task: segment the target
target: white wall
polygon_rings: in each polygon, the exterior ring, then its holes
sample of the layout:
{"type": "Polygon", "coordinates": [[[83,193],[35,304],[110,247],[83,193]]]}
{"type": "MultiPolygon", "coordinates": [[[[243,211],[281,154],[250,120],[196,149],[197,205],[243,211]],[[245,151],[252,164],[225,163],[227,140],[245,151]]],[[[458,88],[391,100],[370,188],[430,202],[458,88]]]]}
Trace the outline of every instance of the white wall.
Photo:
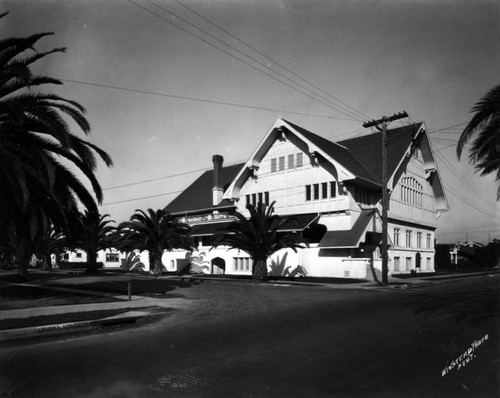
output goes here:
{"type": "Polygon", "coordinates": [[[339,186],[336,187],[336,197],[332,198],[322,199],[306,201],[305,186],[311,184],[328,183],[328,189],[331,181],[336,181],[336,177],[331,173],[321,166],[313,167],[307,154],[303,152],[289,141],[276,141],[260,162],[257,179],[249,179],[243,185],[240,191],[240,199],[238,203],[238,210],[246,215],[246,195],[254,193],[262,193],[268,191],[270,195],[270,202],[276,201],[275,212],[281,215],[307,213],[324,212],[349,209],[351,199],[346,195],[339,195],[339,186]],[[278,171],[271,173],[271,159],[277,159],[278,171]],[[279,171],[279,157],[285,157],[285,170],[279,171]],[[300,167],[296,167],[298,152],[302,153],[303,165],[300,167]],[[288,163],[289,155],[294,155],[294,168],[288,169],[288,163]]]}

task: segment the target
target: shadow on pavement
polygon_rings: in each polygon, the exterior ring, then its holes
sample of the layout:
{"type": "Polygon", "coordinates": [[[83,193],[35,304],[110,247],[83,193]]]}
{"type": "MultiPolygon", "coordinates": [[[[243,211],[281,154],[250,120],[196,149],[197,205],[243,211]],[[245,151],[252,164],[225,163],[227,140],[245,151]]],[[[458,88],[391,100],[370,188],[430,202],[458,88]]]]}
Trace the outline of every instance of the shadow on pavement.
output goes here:
{"type": "Polygon", "coordinates": [[[449,293],[443,293],[430,290],[419,292],[414,292],[406,298],[404,305],[411,309],[416,314],[420,314],[427,318],[427,317],[447,314],[452,315],[457,323],[464,322],[473,327],[479,327],[482,321],[494,317],[500,317],[499,288],[485,287],[480,290],[464,292],[457,291],[456,294],[460,296],[455,300],[453,295],[449,293]],[[477,308],[482,308],[478,312],[477,308]]]}

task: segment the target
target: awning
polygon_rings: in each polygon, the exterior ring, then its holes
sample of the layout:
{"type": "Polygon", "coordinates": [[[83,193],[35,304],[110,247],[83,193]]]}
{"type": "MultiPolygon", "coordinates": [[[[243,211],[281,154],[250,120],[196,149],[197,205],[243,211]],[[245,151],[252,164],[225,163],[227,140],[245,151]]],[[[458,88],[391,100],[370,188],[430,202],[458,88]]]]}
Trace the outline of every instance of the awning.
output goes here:
{"type": "Polygon", "coordinates": [[[225,228],[233,221],[226,221],[224,222],[208,223],[193,225],[191,229],[191,236],[200,236],[213,235],[220,229],[225,228]]]}
{"type": "Polygon", "coordinates": [[[319,214],[315,213],[309,214],[285,215],[281,216],[287,219],[285,223],[278,229],[278,232],[287,232],[302,231],[305,229],[319,218],[319,214]]]}
{"type": "Polygon", "coordinates": [[[349,230],[327,231],[318,245],[319,248],[358,248],[361,241],[365,239],[374,245],[378,244],[381,239],[381,234],[369,231],[367,231],[367,227],[368,227],[372,218],[372,212],[362,212],[358,218],[352,228],[349,230]],[[366,239],[365,234],[367,234],[366,239]]]}

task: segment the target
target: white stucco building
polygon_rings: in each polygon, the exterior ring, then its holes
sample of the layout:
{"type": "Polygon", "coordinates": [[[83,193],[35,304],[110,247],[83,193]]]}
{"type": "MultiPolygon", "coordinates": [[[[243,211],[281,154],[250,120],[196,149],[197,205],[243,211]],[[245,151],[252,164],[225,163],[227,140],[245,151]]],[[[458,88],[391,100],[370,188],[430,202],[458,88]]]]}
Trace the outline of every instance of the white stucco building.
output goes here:
{"type": "MultiPolygon", "coordinates": [[[[246,253],[225,248],[211,249],[211,239],[217,230],[231,221],[231,212],[237,210],[245,214],[247,203],[269,203],[276,201],[275,212],[280,215],[294,216],[296,222],[284,228],[300,233],[309,240],[311,247],[297,251],[283,250],[275,254],[268,263],[271,275],[297,275],[333,277],[371,278],[372,269],[381,270],[380,247],[381,240],[381,132],[337,142],[333,142],[279,117],[245,163],[223,168],[223,156],[213,156],[214,169],[203,174],[167,206],[166,210],[191,225],[197,248],[193,253],[178,251],[164,254],[164,263],[169,269],[184,267],[188,261],[195,271],[210,273],[251,274],[251,260],[246,253]]],[[[390,194],[388,238],[389,244],[389,274],[408,273],[412,270],[430,272],[434,271],[434,234],[439,216],[448,206],[424,123],[417,123],[388,131],[388,189],[390,194]]]]}

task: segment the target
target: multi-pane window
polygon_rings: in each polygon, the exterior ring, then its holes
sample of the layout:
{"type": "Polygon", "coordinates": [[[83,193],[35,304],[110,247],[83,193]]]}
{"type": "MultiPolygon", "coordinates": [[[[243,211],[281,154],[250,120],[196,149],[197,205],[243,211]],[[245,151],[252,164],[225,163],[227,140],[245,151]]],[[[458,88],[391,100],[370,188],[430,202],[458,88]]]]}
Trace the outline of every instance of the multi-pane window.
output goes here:
{"type": "Polygon", "coordinates": [[[233,260],[233,265],[234,271],[251,271],[251,262],[250,258],[246,257],[234,257],[233,260]]]}
{"type": "Polygon", "coordinates": [[[302,167],[303,165],[303,153],[297,153],[296,158],[296,165],[297,169],[298,167],[302,167]]]}
{"type": "Polygon", "coordinates": [[[261,203],[265,204],[267,207],[269,204],[269,192],[267,191],[265,192],[255,193],[246,195],[246,205],[251,205],[256,206],[261,203]]]}
{"type": "Polygon", "coordinates": [[[412,245],[411,239],[412,235],[412,232],[409,230],[407,230],[406,233],[406,247],[411,247],[412,245]]]}
{"type": "Polygon", "coordinates": [[[288,169],[293,169],[294,167],[294,156],[293,154],[288,156],[288,169]]]}
{"type": "Polygon", "coordinates": [[[283,171],[285,168],[285,157],[283,156],[284,157],[279,157],[279,171],[283,171]]]}
{"type": "Polygon", "coordinates": [[[411,271],[412,267],[412,259],[411,257],[407,257],[406,260],[406,271],[411,271]]]}
{"type": "Polygon", "coordinates": [[[271,172],[276,172],[277,170],[277,160],[276,158],[272,158],[271,161],[271,172]]]}
{"type": "Polygon", "coordinates": [[[431,234],[427,234],[426,239],[426,248],[430,249],[431,247],[431,234]]]}
{"type": "Polygon", "coordinates": [[[119,262],[119,254],[117,253],[106,253],[106,262],[119,262]]]}
{"type": "Polygon", "coordinates": [[[305,186],[306,190],[306,201],[310,201],[311,199],[311,185],[307,185],[305,186]]]}
{"type": "Polygon", "coordinates": [[[422,246],[422,234],[421,232],[417,232],[417,248],[421,248],[422,246]]]}
{"type": "Polygon", "coordinates": [[[423,191],[423,186],[415,178],[411,177],[404,177],[401,181],[400,192],[401,200],[404,202],[415,206],[422,207],[423,191]]]}
{"type": "Polygon", "coordinates": [[[336,190],[336,182],[321,182],[323,183],[310,184],[305,186],[306,192],[306,201],[324,199],[335,198],[337,193],[336,190]]]}
{"type": "Polygon", "coordinates": [[[394,235],[393,240],[394,246],[399,246],[399,242],[400,230],[399,228],[394,228],[394,235]]]}
{"type": "Polygon", "coordinates": [[[330,182],[330,197],[332,198],[336,197],[336,185],[335,181],[331,181],[333,182],[330,182]]]}
{"type": "Polygon", "coordinates": [[[322,199],[324,199],[328,198],[328,185],[325,181],[325,183],[321,183],[321,195],[322,199]]]}
{"type": "Polygon", "coordinates": [[[399,272],[400,270],[400,257],[394,257],[394,270],[395,272],[399,272]]]}
{"type": "Polygon", "coordinates": [[[318,200],[319,198],[319,184],[313,184],[313,196],[314,200],[318,200]]]}

